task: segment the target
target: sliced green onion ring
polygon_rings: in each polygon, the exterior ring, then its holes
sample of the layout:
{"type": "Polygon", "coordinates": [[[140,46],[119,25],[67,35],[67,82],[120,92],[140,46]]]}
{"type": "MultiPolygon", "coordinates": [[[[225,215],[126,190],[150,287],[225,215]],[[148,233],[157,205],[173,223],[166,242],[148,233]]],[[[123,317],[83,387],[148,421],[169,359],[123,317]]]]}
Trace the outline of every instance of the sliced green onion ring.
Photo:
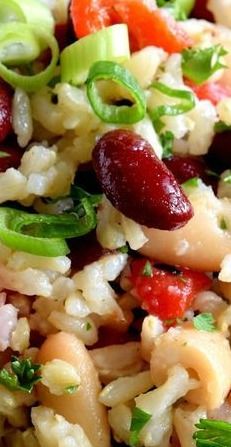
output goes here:
{"type": "Polygon", "coordinates": [[[40,52],[40,46],[38,40],[34,34],[33,30],[25,23],[20,23],[13,22],[9,23],[5,23],[0,26],[0,61],[5,64],[9,65],[13,65],[22,64],[30,62],[34,60],[39,56],[40,52]]]}
{"type": "Polygon", "coordinates": [[[98,61],[91,67],[87,81],[87,93],[89,101],[96,115],[100,117],[102,121],[109,123],[128,124],[136,123],[144,118],[146,110],[146,103],[144,93],[134,77],[129,71],[117,63],[108,61],[98,61]],[[122,106],[111,105],[104,103],[99,94],[97,87],[96,82],[101,80],[108,80],[113,81],[126,89],[129,93],[130,97],[134,100],[134,104],[132,106],[120,105],[122,106]]]}
{"type": "Polygon", "coordinates": [[[82,236],[96,227],[96,217],[94,209],[87,199],[83,198],[80,203],[70,214],[56,215],[33,214],[9,208],[0,208],[0,241],[7,246],[13,249],[47,257],[66,255],[69,251],[68,247],[64,239],[82,236]]]}
{"type": "Polygon", "coordinates": [[[61,64],[61,78],[62,82],[69,82],[75,85],[83,84],[87,78],[89,70],[93,63],[105,60],[118,62],[122,62],[130,57],[128,29],[126,24],[117,24],[103,29],[93,34],[91,34],[66,47],[61,54],[60,62],[61,64]]]}
{"type": "Polygon", "coordinates": [[[22,10],[18,4],[13,0],[0,0],[0,23],[17,22],[25,22],[26,20],[25,15],[24,15],[22,10]]]}
{"type": "Polygon", "coordinates": [[[170,97],[175,98],[183,100],[177,104],[171,105],[161,105],[155,108],[149,112],[150,116],[157,131],[160,131],[164,125],[160,119],[161,117],[166,116],[177,116],[183,114],[192,110],[195,106],[195,98],[193,93],[189,91],[185,90],[178,89],[174,89],[160,82],[156,81],[157,82],[152,83],[151,87],[157,90],[163,94],[170,97]]]}
{"type": "Polygon", "coordinates": [[[13,229],[15,220],[16,218],[16,222],[20,215],[27,215],[27,213],[23,213],[20,211],[8,208],[0,208],[0,241],[5,245],[11,248],[11,249],[25,252],[41,256],[52,257],[61,256],[66,255],[69,251],[69,249],[65,241],[65,240],[57,238],[46,238],[36,237],[28,235],[23,234],[13,229]]]}
{"type": "Polygon", "coordinates": [[[82,199],[77,207],[74,208],[71,212],[58,215],[31,214],[27,213],[21,214],[15,217],[14,222],[11,223],[11,229],[17,232],[23,231],[37,237],[54,238],[70,238],[82,236],[92,230],[96,225],[96,216],[93,207],[87,199],[82,199]]]}
{"type": "Polygon", "coordinates": [[[25,22],[39,28],[42,26],[46,31],[52,34],[54,31],[54,20],[50,10],[45,4],[38,0],[0,0],[0,22],[10,22],[14,21],[21,22],[25,22]]]}
{"type": "MultiPolygon", "coordinates": [[[[40,30],[35,30],[33,27],[32,30],[36,37],[46,43],[46,44],[51,50],[51,60],[48,66],[42,71],[36,74],[31,76],[20,74],[13,70],[5,66],[1,60],[0,65],[0,76],[8,83],[15,88],[19,87],[23,89],[28,92],[32,92],[38,90],[45,85],[52,79],[58,60],[59,54],[59,50],[57,42],[55,38],[51,34],[47,33],[44,29],[40,27],[40,30]]],[[[29,25],[24,24],[27,30],[29,25]]]]}

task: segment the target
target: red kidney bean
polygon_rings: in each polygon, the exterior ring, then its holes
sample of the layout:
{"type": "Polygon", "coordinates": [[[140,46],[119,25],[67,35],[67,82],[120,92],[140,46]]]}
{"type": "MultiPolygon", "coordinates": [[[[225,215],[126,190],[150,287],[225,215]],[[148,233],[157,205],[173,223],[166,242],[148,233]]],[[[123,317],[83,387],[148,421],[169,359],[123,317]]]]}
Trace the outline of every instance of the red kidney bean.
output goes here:
{"type": "Polygon", "coordinates": [[[181,156],[175,155],[171,157],[163,160],[168,168],[174,175],[179,182],[182,183],[193,177],[198,177],[203,178],[205,174],[206,169],[206,165],[203,159],[199,157],[189,156],[181,156]]]}
{"type": "Polygon", "coordinates": [[[131,131],[119,129],[108,132],[97,143],[93,151],[93,166],[103,191],[114,207],[130,218],[143,225],[164,230],[173,230],[184,226],[193,215],[193,210],[191,205],[184,193],[171,172],[167,168],[163,162],[158,159],[149,143],[140,136],[131,131]]]}
{"type": "Polygon", "coordinates": [[[0,81],[0,142],[3,142],[8,135],[12,132],[12,91],[10,87],[5,83],[2,81],[0,81]]]}
{"type": "MultiPolygon", "coordinates": [[[[202,179],[205,184],[212,186],[215,194],[217,190],[218,176],[216,178],[216,173],[211,173],[205,161],[202,157],[188,156],[178,156],[176,155],[168,159],[165,159],[164,161],[169,170],[173,173],[178,182],[181,184],[189,179],[194,177],[198,177],[202,179]]],[[[215,171],[215,168],[212,170],[215,171]]]]}

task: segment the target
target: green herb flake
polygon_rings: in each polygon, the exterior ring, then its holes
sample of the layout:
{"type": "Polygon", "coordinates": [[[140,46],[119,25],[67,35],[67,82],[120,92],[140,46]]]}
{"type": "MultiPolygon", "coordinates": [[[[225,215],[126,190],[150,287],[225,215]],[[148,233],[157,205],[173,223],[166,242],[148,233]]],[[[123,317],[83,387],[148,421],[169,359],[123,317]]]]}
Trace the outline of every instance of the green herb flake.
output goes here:
{"type": "Polygon", "coordinates": [[[42,365],[37,364],[33,364],[30,359],[20,359],[15,356],[11,356],[11,368],[12,372],[7,371],[4,367],[0,372],[0,383],[7,388],[14,391],[18,390],[30,393],[32,391],[34,384],[41,380],[41,376],[37,375],[42,365]]]}
{"type": "Polygon", "coordinates": [[[92,326],[88,321],[86,324],[86,331],[89,331],[92,327],[92,326]]]}
{"type": "Polygon", "coordinates": [[[153,276],[152,265],[150,262],[151,261],[147,261],[144,266],[144,267],[142,271],[142,276],[151,277],[153,276]]]}
{"type": "Polygon", "coordinates": [[[220,420],[201,419],[195,426],[198,430],[193,434],[193,438],[196,443],[196,447],[231,447],[231,423],[220,420]]]}
{"type": "Polygon", "coordinates": [[[132,417],[130,429],[129,445],[132,447],[136,447],[139,441],[139,437],[140,433],[143,428],[148,422],[151,418],[153,416],[149,413],[148,413],[137,407],[134,407],[132,413],[132,417]]]}
{"type": "Polygon", "coordinates": [[[222,217],[219,223],[219,226],[221,230],[225,230],[224,231],[228,229],[228,226],[226,220],[223,218],[222,217]]]}
{"type": "Polygon", "coordinates": [[[181,6],[180,2],[177,0],[157,0],[157,6],[161,8],[165,8],[174,18],[176,20],[185,20],[187,19],[187,15],[183,8],[181,6]]]}
{"type": "Polygon", "coordinates": [[[227,125],[225,122],[221,121],[220,121],[215,124],[214,129],[216,133],[221,133],[231,131],[231,125],[227,125]]]}
{"type": "Polygon", "coordinates": [[[226,66],[221,63],[221,58],[227,54],[227,51],[220,45],[216,45],[211,47],[200,49],[202,48],[197,48],[187,49],[182,52],[182,67],[183,73],[186,77],[192,81],[197,84],[201,84],[207,80],[218,70],[222,68],[226,68],[226,66]]]}
{"type": "Polygon", "coordinates": [[[212,332],[216,330],[215,320],[212,314],[210,313],[202,313],[197,316],[193,318],[193,324],[196,329],[199,330],[210,332],[212,332]]]}
{"type": "Polygon", "coordinates": [[[229,184],[231,184],[231,171],[229,170],[226,175],[223,179],[223,182],[229,184]]]}
{"type": "Polygon", "coordinates": [[[125,254],[129,253],[128,252],[128,247],[129,246],[125,245],[121,247],[120,247],[117,249],[120,253],[125,254]]]}
{"type": "Polygon", "coordinates": [[[189,179],[183,183],[182,184],[181,186],[184,188],[197,188],[199,185],[199,180],[201,180],[197,177],[194,177],[189,179]]]}
{"type": "Polygon", "coordinates": [[[78,387],[78,385],[69,385],[71,386],[67,386],[65,389],[65,393],[69,394],[73,394],[77,391],[78,387]]]}
{"type": "Polygon", "coordinates": [[[0,158],[5,158],[10,156],[10,154],[6,152],[2,151],[0,151],[0,158]]]}
{"type": "Polygon", "coordinates": [[[161,134],[160,137],[161,144],[163,149],[163,158],[170,158],[173,154],[173,148],[174,136],[172,132],[170,131],[166,131],[166,132],[161,134]]]}

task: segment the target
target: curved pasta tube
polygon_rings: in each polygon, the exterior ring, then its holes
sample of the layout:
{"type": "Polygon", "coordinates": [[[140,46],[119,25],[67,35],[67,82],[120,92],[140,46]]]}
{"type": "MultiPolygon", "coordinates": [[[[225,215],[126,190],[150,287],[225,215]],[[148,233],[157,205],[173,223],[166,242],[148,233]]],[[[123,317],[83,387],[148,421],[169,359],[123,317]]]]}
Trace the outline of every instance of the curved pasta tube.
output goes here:
{"type": "Polygon", "coordinates": [[[195,424],[199,422],[200,419],[207,417],[206,410],[202,407],[192,408],[188,405],[184,405],[179,407],[174,411],[173,422],[176,432],[180,442],[181,447],[195,447],[195,442],[193,439],[193,434],[195,431],[195,424]]]}
{"type": "Polygon", "coordinates": [[[113,432],[114,436],[119,442],[123,442],[127,444],[128,445],[129,443],[130,429],[132,418],[132,413],[131,409],[128,405],[122,404],[118,404],[120,405],[114,406],[110,411],[109,409],[108,416],[109,422],[113,432]]]}
{"type": "Polygon", "coordinates": [[[213,409],[222,405],[231,387],[231,351],[228,341],[218,332],[213,332],[199,331],[195,329],[173,328],[166,333],[159,336],[155,343],[151,359],[151,373],[154,384],[158,386],[165,381],[169,370],[173,365],[180,364],[184,366],[193,376],[199,379],[200,383],[199,388],[191,391],[187,394],[186,399],[190,402],[204,406],[208,409],[213,409]]]}
{"type": "Polygon", "coordinates": [[[172,424],[172,406],[175,402],[186,394],[190,390],[197,388],[198,382],[190,378],[186,370],[181,365],[175,365],[168,372],[168,377],[165,383],[158,387],[158,388],[141,395],[135,398],[136,406],[142,410],[152,415],[152,417],[142,430],[140,434],[140,442],[146,447],[158,447],[166,444],[169,445],[168,442],[171,434],[172,424]]]}
{"type": "Polygon", "coordinates": [[[106,406],[113,407],[118,405],[124,403],[128,402],[133,399],[138,395],[147,391],[153,387],[151,376],[149,371],[144,371],[134,376],[126,377],[121,377],[109,383],[101,392],[99,396],[99,401],[106,406]]]}
{"type": "Polygon", "coordinates": [[[211,188],[205,187],[202,183],[201,187],[195,188],[195,191],[190,192],[189,198],[194,210],[194,217],[181,229],[174,231],[166,231],[143,227],[144,233],[149,240],[139,251],[144,255],[169,264],[185,266],[193,269],[205,271],[219,271],[221,262],[225,256],[231,252],[231,233],[227,230],[221,229],[221,222],[225,220],[229,221],[231,217],[231,206],[229,201],[225,199],[217,199],[214,194],[211,188]]]}
{"type": "Polygon", "coordinates": [[[124,377],[134,375],[141,371],[144,366],[144,362],[141,357],[140,346],[140,342],[129,342],[124,344],[118,345],[112,345],[101,348],[94,349],[89,352],[95,367],[99,374],[100,379],[103,383],[107,383],[119,377],[124,377]]]}
{"type": "Polygon", "coordinates": [[[46,386],[39,384],[37,386],[38,398],[42,405],[51,408],[64,417],[67,421],[81,426],[92,444],[96,447],[110,447],[109,430],[105,407],[99,403],[98,398],[100,391],[100,385],[97,373],[90,357],[83,343],[74,336],[60,331],[59,333],[49,336],[40,349],[37,357],[37,361],[42,364],[53,359],[61,359],[71,364],[76,370],[80,377],[80,385],[76,393],[59,396],[51,394],[46,386]]]}
{"type": "Polygon", "coordinates": [[[152,350],[154,346],[155,340],[160,334],[164,332],[164,328],[162,322],[158,317],[150,315],[149,315],[144,318],[142,326],[141,335],[141,354],[144,359],[148,362],[150,362],[152,350]]]}

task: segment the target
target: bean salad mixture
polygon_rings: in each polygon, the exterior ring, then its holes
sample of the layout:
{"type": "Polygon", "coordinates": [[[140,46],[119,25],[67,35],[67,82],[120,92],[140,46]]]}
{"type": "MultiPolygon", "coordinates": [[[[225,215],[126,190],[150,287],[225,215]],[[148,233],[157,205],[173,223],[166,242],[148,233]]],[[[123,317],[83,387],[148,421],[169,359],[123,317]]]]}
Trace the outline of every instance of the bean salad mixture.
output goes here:
{"type": "Polygon", "coordinates": [[[231,0],[0,0],[0,447],[231,447],[231,0]]]}

